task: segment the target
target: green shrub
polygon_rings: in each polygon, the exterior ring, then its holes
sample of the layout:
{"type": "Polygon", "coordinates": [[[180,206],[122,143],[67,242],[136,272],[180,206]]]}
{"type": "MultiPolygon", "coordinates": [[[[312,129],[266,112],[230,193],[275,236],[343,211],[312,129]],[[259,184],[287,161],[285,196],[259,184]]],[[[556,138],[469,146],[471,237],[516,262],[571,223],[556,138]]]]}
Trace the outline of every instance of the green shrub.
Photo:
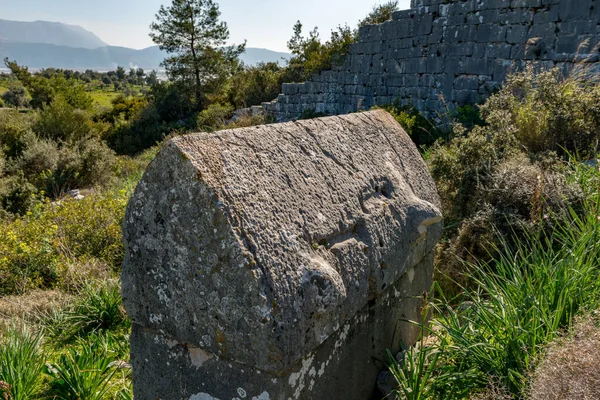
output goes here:
{"type": "Polygon", "coordinates": [[[180,121],[174,122],[167,122],[161,119],[154,105],[150,105],[142,111],[138,118],[128,122],[122,122],[115,125],[106,135],[105,140],[113,150],[122,155],[134,155],[144,150],[155,146],[162,141],[173,132],[179,130],[184,130],[190,125],[185,122],[180,121]]]}
{"type": "Polygon", "coordinates": [[[255,66],[243,67],[233,75],[229,84],[228,93],[229,102],[237,108],[249,107],[255,105],[259,105],[263,102],[271,101],[276,98],[280,91],[285,70],[276,63],[272,62],[268,63],[262,63],[255,66]]]}
{"type": "Polygon", "coordinates": [[[84,111],[78,110],[73,107],[61,96],[57,96],[49,105],[44,106],[39,115],[39,118],[33,126],[34,131],[39,137],[53,140],[59,142],[61,141],[70,143],[75,142],[89,136],[92,131],[92,122],[88,114],[84,111]]]}
{"type": "Polygon", "coordinates": [[[25,139],[25,147],[20,156],[13,161],[14,169],[23,172],[29,182],[35,186],[39,190],[47,190],[46,177],[51,172],[56,170],[59,160],[59,150],[57,144],[51,140],[38,139],[36,136],[32,135],[25,139]]]}
{"type": "Polygon", "coordinates": [[[223,105],[219,104],[211,104],[208,108],[200,112],[197,118],[197,128],[202,131],[210,132],[224,128],[226,121],[233,116],[234,108],[228,104],[223,105]]]}
{"type": "Polygon", "coordinates": [[[21,85],[11,84],[8,90],[1,95],[3,102],[7,105],[15,108],[19,108],[27,106],[29,102],[29,96],[25,88],[21,85]]]}
{"type": "Polygon", "coordinates": [[[25,214],[41,201],[41,197],[36,187],[29,182],[22,171],[19,171],[9,176],[0,179],[0,211],[2,211],[2,218],[7,217],[4,213],[20,215],[25,214]]]}
{"type": "Polygon", "coordinates": [[[35,114],[24,114],[14,111],[2,111],[0,114],[0,145],[7,158],[11,158],[18,157],[21,153],[26,145],[27,138],[33,136],[32,127],[35,118],[35,114]]]}
{"type": "Polygon", "coordinates": [[[121,225],[125,208],[130,192],[121,191],[102,195],[91,195],[82,200],[69,199],[53,204],[48,202],[35,206],[29,214],[0,225],[0,237],[4,238],[0,243],[0,295],[22,293],[34,288],[52,288],[68,277],[61,276],[70,273],[72,266],[80,260],[86,265],[96,259],[118,272],[120,268],[124,252],[122,244],[121,225]]]}
{"type": "Polygon", "coordinates": [[[412,107],[407,106],[403,106],[397,103],[382,107],[387,111],[388,111],[404,129],[418,147],[422,147],[431,146],[435,141],[444,136],[444,132],[433,123],[412,107]]]}
{"type": "MultiPolygon", "coordinates": [[[[8,386],[4,392],[8,397],[3,397],[12,400],[28,400],[37,396],[42,387],[42,374],[47,355],[42,347],[43,339],[40,333],[36,334],[25,328],[19,328],[12,326],[5,330],[0,337],[0,383],[5,382],[8,386]]],[[[3,391],[0,386],[0,396],[3,391]]]]}
{"type": "Polygon", "coordinates": [[[489,99],[481,109],[484,119],[495,128],[513,133],[518,142],[532,153],[552,151],[562,154],[567,151],[582,158],[594,157],[597,153],[600,135],[600,82],[594,77],[590,78],[586,73],[574,74],[566,77],[557,69],[535,73],[532,66],[523,72],[510,75],[500,92],[489,99]]]}
{"type": "MultiPolygon", "coordinates": [[[[429,304],[436,311],[431,328],[426,328],[437,340],[430,340],[426,352],[440,354],[437,358],[428,361],[438,364],[421,369],[420,378],[428,380],[434,394],[426,398],[465,398],[461,393],[485,387],[492,378],[516,398],[524,397],[530,374],[546,345],[557,336],[562,329],[569,327],[574,317],[579,311],[594,310],[600,305],[600,272],[597,267],[600,256],[600,199],[598,194],[600,173],[597,169],[572,163],[573,179],[582,182],[585,197],[584,212],[579,214],[572,210],[568,215],[550,217],[559,219],[550,235],[544,235],[539,232],[525,231],[512,246],[501,241],[494,260],[490,263],[470,264],[469,275],[474,285],[463,288],[458,306],[452,306],[455,302],[441,294],[429,304]],[[437,371],[429,376],[426,372],[432,370],[437,371]]],[[[397,372],[398,365],[392,369],[402,387],[410,385],[406,376],[397,372]]]]}
{"type": "Polygon", "coordinates": [[[81,156],[82,163],[77,182],[80,188],[85,188],[95,186],[104,186],[109,183],[114,174],[114,170],[116,166],[117,161],[114,153],[104,142],[97,138],[92,137],[86,140],[79,141],[76,145],[77,150],[81,156]]]}

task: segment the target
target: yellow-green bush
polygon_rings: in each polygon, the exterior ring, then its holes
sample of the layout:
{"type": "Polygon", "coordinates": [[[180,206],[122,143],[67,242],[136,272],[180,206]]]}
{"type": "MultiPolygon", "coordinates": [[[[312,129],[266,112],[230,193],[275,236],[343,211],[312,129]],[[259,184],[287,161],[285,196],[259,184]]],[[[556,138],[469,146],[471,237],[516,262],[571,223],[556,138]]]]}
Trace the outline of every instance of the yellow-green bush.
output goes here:
{"type": "Polygon", "coordinates": [[[115,270],[119,269],[123,256],[121,225],[125,207],[130,193],[124,190],[103,195],[93,194],[82,200],[69,199],[54,203],[46,202],[35,207],[33,211],[12,221],[7,221],[0,226],[0,237],[4,238],[0,243],[0,295],[22,293],[33,288],[50,288],[56,286],[63,278],[60,273],[67,273],[73,264],[77,265],[77,260],[87,263],[92,259],[98,260],[115,270]]]}

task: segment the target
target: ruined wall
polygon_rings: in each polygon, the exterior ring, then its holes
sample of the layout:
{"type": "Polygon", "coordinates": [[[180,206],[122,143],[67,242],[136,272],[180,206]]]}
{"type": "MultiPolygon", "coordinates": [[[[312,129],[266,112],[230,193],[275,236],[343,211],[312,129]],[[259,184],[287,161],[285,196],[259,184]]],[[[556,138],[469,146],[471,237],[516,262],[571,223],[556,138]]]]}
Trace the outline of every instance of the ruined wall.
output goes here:
{"type": "Polygon", "coordinates": [[[600,0],[413,0],[412,9],[395,12],[392,20],[382,24],[365,26],[359,30],[359,41],[352,46],[342,65],[316,75],[309,81],[301,84],[284,84],[281,95],[273,102],[264,104],[266,111],[280,121],[294,119],[306,110],[330,114],[344,114],[399,100],[403,104],[410,104],[429,115],[464,104],[477,103],[483,100],[501,84],[508,72],[530,61],[547,68],[556,66],[568,70],[581,61],[595,63],[599,61],[597,44],[600,36],[600,0]],[[587,40],[587,47],[579,48],[587,40]]]}

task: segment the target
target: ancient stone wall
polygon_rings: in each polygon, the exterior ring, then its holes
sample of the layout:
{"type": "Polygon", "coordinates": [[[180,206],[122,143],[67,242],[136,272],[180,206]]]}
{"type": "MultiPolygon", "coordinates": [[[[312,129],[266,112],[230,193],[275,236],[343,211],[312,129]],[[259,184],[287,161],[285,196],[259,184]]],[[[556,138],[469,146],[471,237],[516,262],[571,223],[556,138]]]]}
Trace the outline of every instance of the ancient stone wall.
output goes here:
{"type": "Polygon", "coordinates": [[[343,114],[391,103],[396,100],[405,105],[409,104],[430,115],[466,104],[480,102],[498,88],[509,71],[523,67],[524,63],[531,62],[546,68],[556,66],[567,71],[580,62],[598,63],[599,57],[597,45],[600,37],[600,0],[412,0],[412,9],[393,13],[393,20],[377,25],[369,25],[360,29],[358,42],[352,46],[342,65],[316,75],[308,82],[297,84],[284,84],[281,95],[273,102],[264,104],[265,109],[278,120],[291,120],[308,111],[330,114],[343,114]]]}
{"type": "Polygon", "coordinates": [[[131,353],[135,399],[214,400],[247,399],[261,400],[318,399],[365,400],[374,393],[378,371],[385,368],[386,350],[394,352],[415,342],[419,329],[406,320],[418,321],[423,300],[417,298],[430,288],[433,270],[433,250],[442,232],[440,204],[434,182],[413,142],[390,115],[381,110],[350,115],[177,137],[166,144],[148,168],[129,203],[123,227],[126,250],[122,279],[123,302],[132,320],[131,353]]]}

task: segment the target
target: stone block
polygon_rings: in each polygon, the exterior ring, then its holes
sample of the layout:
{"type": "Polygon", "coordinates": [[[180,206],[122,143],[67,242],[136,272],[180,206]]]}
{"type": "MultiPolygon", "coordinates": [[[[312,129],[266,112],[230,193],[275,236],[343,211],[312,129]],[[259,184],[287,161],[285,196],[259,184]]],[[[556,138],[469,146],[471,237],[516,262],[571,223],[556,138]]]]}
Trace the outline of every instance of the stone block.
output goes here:
{"type": "Polygon", "coordinates": [[[556,46],[555,50],[557,53],[572,54],[577,53],[578,49],[581,44],[580,40],[578,36],[573,35],[571,36],[563,36],[558,38],[556,42],[556,46]]]}
{"type": "Polygon", "coordinates": [[[561,21],[577,20],[581,19],[582,20],[589,19],[592,11],[593,0],[574,0],[572,1],[561,1],[559,5],[559,17],[561,21]]]}
{"type": "Polygon", "coordinates": [[[553,41],[556,35],[557,31],[557,24],[552,22],[552,23],[535,24],[530,27],[528,34],[528,38],[543,38],[545,42],[549,43],[553,41]]]}
{"type": "Polygon", "coordinates": [[[538,8],[542,6],[542,0],[512,0],[511,5],[512,8],[538,8]]]}
{"type": "Polygon", "coordinates": [[[498,9],[509,8],[511,5],[511,0],[485,0],[483,1],[479,1],[476,5],[478,10],[483,10],[498,9]]]}
{"type": "MultiPolygon", "coordinates": [[[[131,341],[134,394],[138,399],[282,399],[337,398],[361,400],[373,396],[376,378],[388,348],[394,351],[416,339],[419,329],[401,320],[418,320],[422,301],[416,297],[430,288],[433,266],[433,249],[442,232],[440,204],[434,183],[416,147],[395,120],[383,110],[353,115],[177,137],[166,144],[144,174],[129,204],[124,221],[125,261],[122,275],[124,304],[133,322],[131,341]]],[[[319,112],[337,112],[345,107],[341,104],[316,103],[313,108],[319,112]]],[[[302,108],[300,104],[284,112],[288,117],[302,108]]],[[[367,108],[374,101],[364,98],[367,108]]]]}
{"type": "Polygon", "coordinates": [[[494,42],[498,43],[500,42],[504,42],[506,38],[507,27],[502,25],[494,24],[482,24],[477,27],[477,35],[476,37],[478,42],[494,42]]]}
{"type": "Polygon", "coordinates": [[[499,15],[499,22],[506,25],[519,24],[531,24],[533,21],[534,13],[529,10],[502,10],[499,15]]]}
{"type": "Polygon", "coordinates": [[[506,41],[511,44],[522,44],[526,43],[528,37],[529,27],[526,25],[511,25],[507,27],[506,41]]]}
{"type": "Polygon", "coordinates": [[[552,7],[546,10],[539,11],[534,14],[534,24],[541,24],[551,22],[559,22],[559,7],[552,7]]]}
{"type": "Polygon", "coordinates": [[[497,23],[499,16],[499,9],[491,9],[489,10],[481,10],[474,13],[468,14],[467,19],[467,23],[475,25],[493,23],[497,23]]]}
{"type": "Polygon", "coordinates": [[[510,58],[511,52],[513,46],[509,44],[505,43],[489,43],[486,48],[485,57],[493,59],[506,59],[510,58]]]}
{"type": "Polygon", "coordinates": [[[461,75],[454,80],[454,90],[478,90],[479,86],[479,77],[475,75],[461,75]]]}

